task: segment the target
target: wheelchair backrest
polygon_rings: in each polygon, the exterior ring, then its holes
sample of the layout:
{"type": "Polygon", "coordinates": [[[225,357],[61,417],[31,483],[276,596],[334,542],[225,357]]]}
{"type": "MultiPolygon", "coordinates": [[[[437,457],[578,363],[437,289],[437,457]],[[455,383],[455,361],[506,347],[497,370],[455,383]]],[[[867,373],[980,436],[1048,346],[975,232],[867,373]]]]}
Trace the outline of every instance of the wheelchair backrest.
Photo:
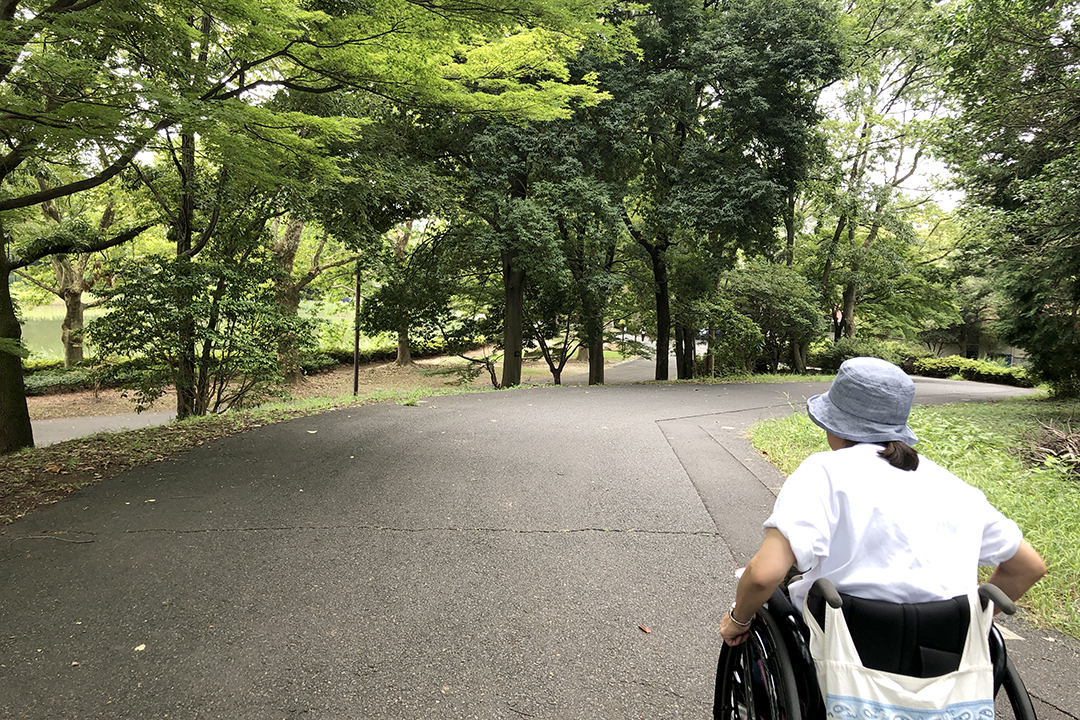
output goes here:
{"type": "MultiPolygon", "coordinates": [[[[959,666],[970,621],[970,608],[967,596],[960,596],[947,600],[924,603],[896,603],[862,598],[841,594],[844,616],[863,665],[878,670],[923,678],[939,676],[956,670],[959,666]]],[[[819,595],[811,594],[808,598],[809,610],[820,626],[824,623],[824,599],[819,595]]]]}

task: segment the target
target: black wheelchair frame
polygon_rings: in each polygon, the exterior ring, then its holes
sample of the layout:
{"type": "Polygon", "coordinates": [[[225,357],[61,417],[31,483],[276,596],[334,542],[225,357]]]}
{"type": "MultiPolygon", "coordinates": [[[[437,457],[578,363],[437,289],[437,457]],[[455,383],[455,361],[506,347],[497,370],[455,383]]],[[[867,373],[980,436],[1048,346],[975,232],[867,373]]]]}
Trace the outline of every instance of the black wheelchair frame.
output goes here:
{"type": "MultiPolygon", "coordinates": [[[[809,648],[809,629],[784,592],[778,589],[758,612],[749,629],[749,640],[736,647],[722,646],[717,671],[713,714],[714,720],[824,720],[826,713],[809,648]]],[[[996,627],[992,627],[989,640],[995,680],[995,716],[1008,718],[1007,707],[1016,720],[1036,720],[1035,711],[1019,673],[1007,655],[1004,640],[996,627]]],[[[993,601],[1004,613],[1011,614],[1016,610],[1014,604],[996,587],[985,585],[979,589],[984,602],[993,601]]],[[[831,584],[815,585],[815,592],[821,592],[834,607],[840,607],[840,598],[831,584]]]]}

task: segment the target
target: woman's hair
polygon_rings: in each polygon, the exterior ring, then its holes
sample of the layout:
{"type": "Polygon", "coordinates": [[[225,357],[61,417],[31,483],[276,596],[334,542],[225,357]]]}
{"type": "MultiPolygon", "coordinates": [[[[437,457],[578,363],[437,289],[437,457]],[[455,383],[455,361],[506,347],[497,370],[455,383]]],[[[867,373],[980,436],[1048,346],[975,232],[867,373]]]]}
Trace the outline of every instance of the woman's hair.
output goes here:
{"type": "Polygon", "coordinates": [[[879,443],[884,446],[883,450],[879,451],[878,455],[884,459],[892,466],[905,471],[912,471],[916,470],[919,464],[919,456],[917,451],[912,447],[900,441],[889,441],[888,443],[879,443]]]}

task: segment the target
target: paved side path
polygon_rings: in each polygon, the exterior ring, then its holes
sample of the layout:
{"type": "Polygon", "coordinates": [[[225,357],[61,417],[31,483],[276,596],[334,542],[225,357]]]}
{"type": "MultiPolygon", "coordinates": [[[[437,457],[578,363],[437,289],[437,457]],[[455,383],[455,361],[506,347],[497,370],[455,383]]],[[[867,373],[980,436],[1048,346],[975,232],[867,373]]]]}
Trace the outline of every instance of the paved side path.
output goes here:
{"type": "Polygon", "coordinates": [[[140,414],[136,413],[93,417],[62,418],[32,421],[32,428],[36,447],[42,447],[67,440],[103,432],[118,432],[170,423],[176,416],[175,412],[146,412],[140,414]]]}
{"type": "MultiPolygon", "coordinates": [[[[786,414],[825,384],[565,387],[435,398],[411,408],[390,404],[343,410],[269,426],[211,443],[86,489],[0,530],[0,718],[515,718],[702,718],[707,716],[718,644],[716,626],[734,591],[733,570],[749,558],[782,477],[743,440],[744,428],[760,417],[786,414]]],[[[1077,645],[1009,621],[1021,638],[1009,643],[1046,719],[1079,716],[1077,645]]],[[[1005,396],[1007,388],[935,381],[918,383],[918,402],[970,399],[977,393],[1005,396]]]]}

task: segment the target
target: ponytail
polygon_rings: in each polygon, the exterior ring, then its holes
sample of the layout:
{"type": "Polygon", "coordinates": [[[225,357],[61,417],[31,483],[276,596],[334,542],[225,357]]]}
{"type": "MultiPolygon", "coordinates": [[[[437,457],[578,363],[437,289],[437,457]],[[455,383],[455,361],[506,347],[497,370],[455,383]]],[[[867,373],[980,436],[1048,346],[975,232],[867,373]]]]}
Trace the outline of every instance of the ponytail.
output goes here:
{"type": "Polygon", "coordinates": [[[905,471],[912,471],[916,470],[919,464],[919,456],[917,451],[910,446],[900,441],[892,441],[882,444],[885,448],[877,454],[884,459],[892,466],[905,471]]]}

